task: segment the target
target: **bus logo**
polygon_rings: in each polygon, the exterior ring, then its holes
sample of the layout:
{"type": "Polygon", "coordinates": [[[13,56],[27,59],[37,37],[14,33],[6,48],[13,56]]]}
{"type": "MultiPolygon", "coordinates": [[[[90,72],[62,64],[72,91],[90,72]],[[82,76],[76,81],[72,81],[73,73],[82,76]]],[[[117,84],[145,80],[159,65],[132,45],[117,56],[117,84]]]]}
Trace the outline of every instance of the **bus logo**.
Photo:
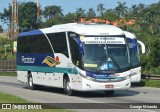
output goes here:
{"type": "Polygon", "coordinates": [[[54,65],[58,65],[62,62],[59,61],[59,57],[57,55],[56,59],[52,58],[51,56],[47,56],[43,61],[42,64],[45,63],[49,66],[52,67],[56,66],[54,65]]]}

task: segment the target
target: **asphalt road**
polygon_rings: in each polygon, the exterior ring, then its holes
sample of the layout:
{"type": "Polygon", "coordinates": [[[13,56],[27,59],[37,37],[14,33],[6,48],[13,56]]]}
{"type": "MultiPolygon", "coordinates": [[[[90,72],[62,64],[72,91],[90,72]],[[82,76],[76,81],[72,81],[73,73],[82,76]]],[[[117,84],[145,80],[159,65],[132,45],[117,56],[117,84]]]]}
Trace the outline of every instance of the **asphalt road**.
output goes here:
{"type": "Polygon", "coordinates": [[[26,85],[21,83],[17,81],[16,77],[11,77],[1,76],[0,79],[0,92],[5,93],[11,94],[25,99],[32,102],[39,103],[66,103],[66,104],[71,103],[75,106],[78,106],[73,104],[80,103],[85,103],[85,104],[80,106],[80,108],[74,107],[77,109],[73,109],[74,111],[89,112],[115,112],[115,111],[122,112],[149,112],[160,112],[160,109],[151,109],[147,108],[139,109],[135,107],[135,103],[141,103],[137,105],[142,107],[144,103],[153,103],[153,105],[148,104],[149,106],[153,106],[154,105],[159,107],[160,105],[160,88],[139,87],[133,87],[128,90],[120,91],[116,91],[114,95],[109,97],[110,96],[105,96],[105,94],[101,92],[93,92],[81,93],[83,92],[78,93],[74,96],[68,96],[64,94],[63,89],[52,88],[48,87],[42,87],[41,89],[35,90],[33,91],[28,89],[26,85]],[[102,109],[103,107],[103,103],[106,106],[110,106],[118,109],[102,109]],[[130,108],[135,108],[133,109],[119,109],[128,106],[128,104],[130,108]],[[126,103],[127,105],[123,104],[121,103],[126,103]],[[82,106],[84,106],[83,110],[82,108],[81,110],[82,106]],[[98,106],[102,106],[102,107],[96,107],[98,106]],[[86,109],[87,107],[91,109],[86,109]],[[157,106],[156,102],[157,103],[159,104],[157,106]]]}

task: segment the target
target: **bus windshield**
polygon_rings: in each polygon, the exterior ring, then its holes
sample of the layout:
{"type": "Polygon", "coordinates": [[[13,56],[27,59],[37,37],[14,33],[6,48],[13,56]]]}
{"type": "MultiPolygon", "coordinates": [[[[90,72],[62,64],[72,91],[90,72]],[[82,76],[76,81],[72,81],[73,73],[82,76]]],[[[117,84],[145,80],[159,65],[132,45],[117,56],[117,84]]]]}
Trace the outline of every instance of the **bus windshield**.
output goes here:
{"type": "Polygon", "coordinates": [[[129,52],[132,66],[135,67],[136,66],[140,66],[140,58],[139,53],[138,44],[136,40],[137,39],[133,39],[127,38],[128,43],[129,47],[129,52]]]}
{"type": "MultiPolygon", "coordinates": [[[[84,51],[83,62],[84,64],[84,68],[88,71],[100,71],[98,72],[105,71],[115,71],[119,72],[125,70],[130,67],[130,63],[128,55],[127,48],[126,44],[118,44],[118,41],[111,41],[105,42],[95,41],[97,42],[87,41],[91,43],[89,44],[86,43],[88,42],[83,42],[84,51]],[[99,43],[101,44],[98,44],[99,43]],[[107,44],[108,43],[110,44],[107,44]]],[[[115,37],[118,38],[123,38],[121,37],[115,37]]],[[[124,42],[124,37],[123,40],[124,42]]]]}

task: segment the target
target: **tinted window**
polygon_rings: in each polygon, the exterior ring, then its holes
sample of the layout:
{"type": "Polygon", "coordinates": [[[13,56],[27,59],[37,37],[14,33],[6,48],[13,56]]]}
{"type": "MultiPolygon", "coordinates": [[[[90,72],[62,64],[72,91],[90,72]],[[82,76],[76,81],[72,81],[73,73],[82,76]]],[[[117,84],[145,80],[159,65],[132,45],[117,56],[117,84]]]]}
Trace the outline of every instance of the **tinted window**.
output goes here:
{"type": "Polygon", "coordinates": [[[17,47],[17,51],[23,53],[27,53],[28,51],[27,52],[28,48],[28,37],[18,37],[17,47]]]}
{"type": "Polygon", "coordinates": [[[78,63],[81,64],[81,56],[79,50],[79,49],[77,42],[73,39],[76,38],[78,35],[75,34],[75,38],[73,33],[68,33],[69,40],[70,46],[71,55],[73,64],[77,65],[78,63]]]}
{"type": "Polygon", "coordinates": [[[53,47],[55,53],[61,53],[68,57],[69,57],[68,53],[67,44],[65,32],[61,33],[55,33],[47,34],[48,37],[53,47]]]}
{"type": "Polygon", "coordinates": [[[46,37],[44,36],[46,35],[34,35],[36,36],[31,36],[29,39],[29,45],[28,50],[29,48],[30,53],[53,53],[50,45],[46,37]]]}
{"type": "Polygon", "coordinates": [[[46,37],[44,37],[46,36],[42,34],[40,35],[36,35],[23,37],[19,37],[18,42],[18,51],[22,53],[53,53],[50,45],[46,37]]]}

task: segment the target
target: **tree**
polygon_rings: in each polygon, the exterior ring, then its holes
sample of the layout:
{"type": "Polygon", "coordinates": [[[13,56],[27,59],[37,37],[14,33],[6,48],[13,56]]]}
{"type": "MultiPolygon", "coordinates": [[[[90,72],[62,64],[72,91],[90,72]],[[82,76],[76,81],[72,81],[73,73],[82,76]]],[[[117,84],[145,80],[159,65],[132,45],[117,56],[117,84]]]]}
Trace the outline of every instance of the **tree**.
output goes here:
{"type": "Polygon", "coordinates": [[[96,17],[96,14],[93,8],[90,8],[87,13],[86,16],[88,19],[92,19],[92,18],[96,17]]]}
{"type": "Polygon", "coordinates": [[[107,10],[104,8],[104,4],[101,4],[101,3],[97,5],[97,11],[99,12],[101,17],[103,18],[104,14],[104,12],[107,10]]]}
{"type": "Polygon", "coordinates": [[[74,13],[69,13],[65,15],[63,21],[65,23],[71,23],[76,22],[76,14],[74,13]]]}
{"type": "Polygon", "coordinates": [[[20,3],[18,7],[19,7],[19,26],[20,30],[22,30],[23,32],[24,29],[29,30],[37,29],[37,23],[36,25],[37,17],[37,7],[36,3],[32,2],[28,2],[26,3],[20,3]]]}
{"type": "Polygon", "coordinates": [[[54,25],[59,24],[63,24],[63,17],[61,16],[56,16],[56,17],[49,19],[45,22],[43,24],[44,27],[52,27],[54,25]]]}
{"type": "Polygon", "coordinates": [[[119,19],[119,18],[114,10],[110,9],[108,9],[104,14],[104,18],[110,20],[112,22],[118,19],[119,19]]]}
{"type": "Polygon", "coordinates": [[[81,8],[77,8],[76,11],[77,22],[79,22],[79,20],[81,17],[85,17],[85,10],[81,8]]]}
{"type": "Polygon", "coordinates": [[[127,7],[125,2],[121,3],[122,2],[118,2],[118,5],[115,9],[115,10],[117,14],[120,18],[124,18],[126,16],[128,7],[127,7]]]}
{"type": "Polygon", "coordinates": [[[129,14],[128,14],[130,18],[137,18],[138,14],[138,6],[136,5],[132,5],[130,9],[130,10],[129,14]]]}
{"type": "MultiPolygon", "coordinates": [[[[39,28],[37,26],[37,4],[33,2],[28,2],[26,3],[18,3],[18,11],[19,15],[18,13],[19,19],[19,26],[20,30],[26,29],[29,30],[35,29],[39,28]]],[[[1,21],[9,26],[9,28],[11,28],[12,16],[12,7],[9,3],[8,9],[4,8],[4,9],[3,13],[0,13],[0,15],[1,21]]]]}
{"type": "Polygon", "coordinates": [[[63,10],[62,8],[61,10],[61,6],[60,6],[52,5],[54,6],[49,6],[45,7],[44,12],[43,10],[43,14],[44,18],[49,19],[50,19],[56,16],[63,16],[63,12],[62,14],[63,10]]]}
{"type": "Polygon", "coordinates": [[[3,13],[0,13],[0,18],[3,23],[8,25],[9,29],[11,27],[12,17],[11,19],[12,15],[12,7],[10,3],[7,10],[7,8],[4,8],[3,13]]]}
{"type": "Polygon", "coordinates": [[[3,32],[3,29],[1,24],[0,27],[0,33],[3,32]]]}

